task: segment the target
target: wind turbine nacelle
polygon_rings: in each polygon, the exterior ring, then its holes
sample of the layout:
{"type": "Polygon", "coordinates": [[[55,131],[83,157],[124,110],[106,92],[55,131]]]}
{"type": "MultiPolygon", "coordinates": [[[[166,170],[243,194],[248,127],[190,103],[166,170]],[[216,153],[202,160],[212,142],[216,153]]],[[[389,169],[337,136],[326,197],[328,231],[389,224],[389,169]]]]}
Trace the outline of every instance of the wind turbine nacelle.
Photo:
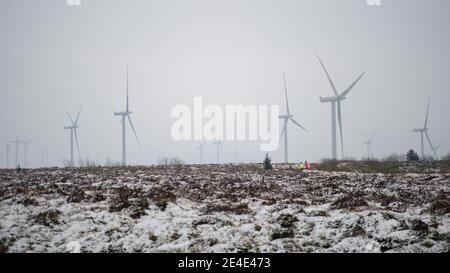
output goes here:
{"type": "Polygon", "coordinates": [[[125,111],[123,112],[114,112],[114,115],[117,116],[126,116],[132,114],[132,112],[128,111],[129,112],[125,111]]]}
{"type": "Polygon", "coordinates": [[[282,119],[288,119],[294,116],[292,115],[280,115],[279,118],[282,119]]]}
{"type": "Polygon", "coordinates": [[[413,129],[412,132],[424,132],[428,131],[428,128],[421,128],[417,129],[413,129]]]}
{"type": "Polygon", "coordinates": [[[340,101],[345,99],[345,97],[339,97],[335,96],[331,97],[323,97],[319,96],[321,102],[335,102],[340,101]]]}

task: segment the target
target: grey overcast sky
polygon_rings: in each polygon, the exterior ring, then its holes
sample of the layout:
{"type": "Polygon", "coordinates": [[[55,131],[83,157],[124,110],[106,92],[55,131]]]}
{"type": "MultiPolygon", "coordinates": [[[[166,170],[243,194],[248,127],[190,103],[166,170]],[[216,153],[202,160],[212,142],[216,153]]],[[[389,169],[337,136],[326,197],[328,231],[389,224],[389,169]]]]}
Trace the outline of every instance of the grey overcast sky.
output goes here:
{"type": "MultiPolygon", "coordinates": [[[[128,130],[128,163],[133,164],[153,164],[158,157],[177,156],[189,162],[198,162],[197,142],[174,142],[169,133],[174,120],[170,115],[172,107],[178,104],[192,105],[194,96],[203,96],[206,104],[280,104],[283,111],[282,71],[286,73],[292,113],[311,133],[305,133],[294,127],[289,127],[290,161],[316,161],[330,156],[330,105],[319,103],[319,94],[325,96],[333,94],[315,55],[321,55],[339,90],[345,89],[362,71],[367,74],[343,102],[344,138],[347,156],[360,157],[365,154],[363,138],[375,131],[374,156],[381,157],[393,152],[404,153],[410,148],[419,149],[419,136],[409,131],[424,124],[427,98],[431,95],[430,133],[435,143],[442,144],[440,155],[450,152],[449,104],[450,100],[450,0],[382,0],[382,7],[371,7],[363,0],[91,0],[82,0],[82,6],[68,6],[65,0],[0,0],[0,123],[1,167],[5,166],[5,145],[17,136],[30,138],[29,159],[33,167],[41,165],[41,149],[48,147],[50,164],[59,166],[69,153],[69,133],[62,128],[68,124],[65,110],[74,114],[82,106],[79,132],[81,156],[102,162],[107,158],[119,161],[121,154],[121,139],[119,119],[113,115],[113,110],[123,110],[125,102],[125,71],[128,63],[130,71],[130,101],[133,120],[142,142],[141,149],[128,130]]],[[[261,161],[263,156],[256,141],[238,143],[242,161],[261,161]]],[[[232,161],[236,143],[224,142],[225,161],[232,161]]],[[[206,143],[206,161],[215,161],[215,149],[212,143],[206,143]]],[[[282,148],[272,154],[274,161],[282,161],[282,148]]]]}

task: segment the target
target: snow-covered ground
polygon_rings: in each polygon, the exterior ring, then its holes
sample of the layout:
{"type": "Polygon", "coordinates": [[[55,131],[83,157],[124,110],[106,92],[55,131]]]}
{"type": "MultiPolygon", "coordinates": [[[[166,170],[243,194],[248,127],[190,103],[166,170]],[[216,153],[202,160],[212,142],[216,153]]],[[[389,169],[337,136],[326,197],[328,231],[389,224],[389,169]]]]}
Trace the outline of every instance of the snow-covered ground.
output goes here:
{"type": "Polygon", "coordinates": [[[206,166],[165,166],[126,168],[99,168],[75,170],[61,169],[36,170],[17,173],[13,171],[0,171],[0,252],[68,252],[72,251],[93,252],[448,252],[450,248],[450,174],[366,174],[346,172],[311,172],[307,178],[294,168],[278,168],[266,173],[257,165],[230,166],[206,166]]]}

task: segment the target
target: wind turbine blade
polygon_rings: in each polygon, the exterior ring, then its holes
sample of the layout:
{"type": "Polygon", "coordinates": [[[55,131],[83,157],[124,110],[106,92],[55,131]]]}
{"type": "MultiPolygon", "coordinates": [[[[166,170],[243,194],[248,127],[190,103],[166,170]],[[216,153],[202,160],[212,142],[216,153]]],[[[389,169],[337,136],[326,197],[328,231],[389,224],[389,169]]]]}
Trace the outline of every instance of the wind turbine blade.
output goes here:
{"type": "Polygon", "coordinates": [[[429,115],[429,111],[431,98],[429,98],[427,109],[426,119],[425,120],[424,129],[428,128],[427,127],[428,119],[429,115]]]}
{"type": "Polygon", "coordinates": [[[286,124],[285,122],[285,126],[284,126],[281,134],[279,139],[279,143],[281,143],[283,137],[286,131],[287,122],[286,124]]]}
{"type": "Polygon", "coordinates": [[[287,115],[291,115],[290,114],[289,104],[288,101],[287,86],[284,72],[283,74],[284,88],[285,92],[286,106],[287,111],[287,115]]]}
{"type": "Polygon", "coordinates": [[[340,133],[341,148],[342,154],[343,159],[344,157],[344,151],[343,136],[342,123],[341,106],[341,101],[338,101],[337,103],[338,117],[338,121],[340,133]]]}
{"type": "Polygon", "coordinates": [[[66,111],[66,113],[69,118],[71,122],[72,126],[75,126],[75,124],[70,114],[66,111]]]}
{"type": "Polygon", "coordinates": [[[73,125],[77,125],[80,115],[81,109],[81,108],[80,106],[77,116],[77,117],[75,121],[75,124],[73,125]]]}
{"type": "Polygon", "coordinates": [[[141,144],[139,140],[138,136],[136,132],[130,116],[128,114],[128,119],[131,127],[133,131],[139,145],[140,147],[141,145],[141,144]]]}
{"type": "Polygon", "coordinates": [[[74,130],[75,141],[76,143],[78,156],[80,159],[80,155],[79,144],[78,139],[77,132],[76,128],[72,129],[74,130]]]}
{"type": "Polygon", "coordinates": [[[366,73],[362,73],[346,90],[339,96],[341,97],[345,97],[354,87],[365,74],[366,73]]]}
{"type": "Polygon", "coordinates": [[[438,158],[436,151],[436,150],[429,135],[427,131],[425,131],[425,135],[428,142],[431,148],[436,159],[438,158]]]}
{"type": "Polygon", "coordinates": [[[336,96],[340,96],[339,95],[333,82],[324,64],[318,55],[316,55],[326,75],[328,79],[333,91],[336,96]]]}
{"type": "Polygon", "coordinates": [[[306,132],[307,132],[309,131],[305,128],[299,123],[291,117],[289,119],[296,125],[302,129],[306,132]]]}

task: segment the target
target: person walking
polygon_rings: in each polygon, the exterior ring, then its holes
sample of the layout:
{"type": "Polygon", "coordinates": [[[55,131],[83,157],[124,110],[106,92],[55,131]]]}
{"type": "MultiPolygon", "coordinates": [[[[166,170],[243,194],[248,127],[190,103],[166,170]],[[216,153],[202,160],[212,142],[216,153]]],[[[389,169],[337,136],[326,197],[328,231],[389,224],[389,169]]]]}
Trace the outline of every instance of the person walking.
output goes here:
{"type": "Polygon", "coordinates": [[[309,171],[310,167],[308,161],[305,161],[305,165],[304,163],[305,167],[304,176],[307,177],[309,177],[309,171]]]}

